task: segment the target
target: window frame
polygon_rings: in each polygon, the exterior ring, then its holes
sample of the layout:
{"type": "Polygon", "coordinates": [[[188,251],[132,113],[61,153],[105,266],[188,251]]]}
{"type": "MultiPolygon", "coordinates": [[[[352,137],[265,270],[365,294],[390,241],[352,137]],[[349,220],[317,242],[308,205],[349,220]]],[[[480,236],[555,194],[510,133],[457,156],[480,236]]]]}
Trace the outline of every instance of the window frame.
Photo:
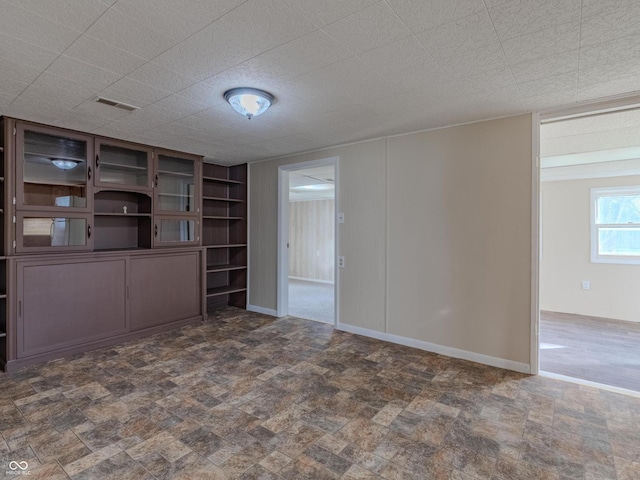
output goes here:
{"type": "Polygon", "coordinates": [[[640,228],[640,223],[624,224],[597,224],[597,209],[598,199],[602,197],[640,195],[640,185],[634,186],[606,187],[594,187],[590,189],[590,226],[591,248],[591,262],[596,263],[617,264],[640,265],[640,255],[608,255],[599,253],[599,232],[600,228],[619,228],[624,225],[640,228]]]}

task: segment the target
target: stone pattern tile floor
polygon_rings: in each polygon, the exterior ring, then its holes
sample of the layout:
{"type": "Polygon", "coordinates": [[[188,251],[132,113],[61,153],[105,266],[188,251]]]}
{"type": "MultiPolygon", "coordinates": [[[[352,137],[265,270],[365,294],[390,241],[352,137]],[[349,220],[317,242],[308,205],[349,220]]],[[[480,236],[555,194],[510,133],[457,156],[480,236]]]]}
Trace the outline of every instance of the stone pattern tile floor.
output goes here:
{"type": "Polygon", "coordinates": [[[528,376],[332,330],[331,326],[292,318],[277,319],[227,307],[202,324],[55,361],[0,376],[0,478],[20,478],[14,475],[24,465],[32,479],[260,479],[264,480],[481,479],[505,480],[522,479],[640,479],[640,399],[541,377],[528,376]]]}

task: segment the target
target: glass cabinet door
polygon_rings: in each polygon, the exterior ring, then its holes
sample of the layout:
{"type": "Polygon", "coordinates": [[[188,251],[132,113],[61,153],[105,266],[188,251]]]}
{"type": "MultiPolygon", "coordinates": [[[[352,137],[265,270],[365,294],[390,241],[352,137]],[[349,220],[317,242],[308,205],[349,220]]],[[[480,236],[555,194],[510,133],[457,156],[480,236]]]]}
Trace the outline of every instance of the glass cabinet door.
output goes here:
{"type": "Polygon", "coordinates": [[[91,200],[89,189],[92,172],[88,161],[92,156],[92,143],[90,137],[68,133],[61,135],[58,131],[54,132],[45,128],[23,124],[17,124],[17,182],[16,201],[18,209],[33,210],[89,211],[91,200]]]}
{"type": "Polygon", "coordinates": [[[122,142],[102,140],[96,140],[96,171],[95,182],[96,186],[122,188],[129,190],[145,191],[151,190],[150,171],[151,149],[122,142]]]}
{"type": "Polygon", "coordinates": [[[155,200],[154,212],[158,213],[191,216],[197,216],[199,207],[197,201],[198,197],[197,190],[198,180],[197,171],[198,165],[196,159],[175,156],[164,152],[158,152],[155,180],[155,200]]]}
{"type": "Polygon", "coordinates": [[[91,246],[91,228],[88,215],[66,215],[46,216],[39,213],[18,213],[17,218],[17,239],[16,252],[31,252],[65,250],[89,250],[91,246]]]}
{"type": "Polygon", "coordinates": [[[194,218],[186,218],[156,217],[154,228],[154,246],[174,246],[197,245],[199,241],[199,235],[198,230],[199,222],[194,218]]]}

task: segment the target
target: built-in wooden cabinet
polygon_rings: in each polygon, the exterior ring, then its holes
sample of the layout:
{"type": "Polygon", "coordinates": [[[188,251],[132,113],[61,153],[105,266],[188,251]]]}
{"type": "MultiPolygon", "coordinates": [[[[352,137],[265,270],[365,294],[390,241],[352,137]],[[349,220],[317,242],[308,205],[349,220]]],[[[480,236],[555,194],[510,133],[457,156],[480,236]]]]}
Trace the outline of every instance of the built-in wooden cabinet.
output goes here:
{"type": "Polygon", "coordinates": [[[2,254],[0,258],[0,364],[9,369],[204,319],[208,309],[228,304],[245,308],[247,275],[246,165],[227,167],[205,163],[199,156],[6,118],[0,118],[0,219],[2,254]]]}
{"type": "Polygon", "coordinates": [[[152,250],[60,255],[41,255],[17,256],[10,259],[16,280],[14,318],[9,323],[9,332],[13,329],[14,353],[8,358],[11,368],[26,365],[160,331],[172,326],[177,326],[202,320],[201,248],[166,252],[152,250]]]}

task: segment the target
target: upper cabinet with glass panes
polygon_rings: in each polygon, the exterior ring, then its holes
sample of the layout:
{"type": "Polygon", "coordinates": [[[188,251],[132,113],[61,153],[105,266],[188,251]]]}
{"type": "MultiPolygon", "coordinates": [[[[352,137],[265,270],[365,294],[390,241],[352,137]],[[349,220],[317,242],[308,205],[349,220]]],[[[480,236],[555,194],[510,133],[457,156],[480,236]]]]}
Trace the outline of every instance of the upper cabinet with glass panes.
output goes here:
{"type": "Polygon", "coordinates": [[[96,139],[96,155],[95,164],[96,168],[95,183],[96,187],[141,191],[150,191],[152,187],[151,176],[151,160],[152,148],[112,140],[96,139]]]}
{"type": "Polygon", "coordinates": [[[154,179],[155,185],[155,192],[154,213],[159,214],[165,214],[187,216],[197,216],[199,208],[198,204],[199,178],[198,172],[199,164],[199,157],[156,149],[156,170],[154,179]]]}
{"type": "Polygon", "coordinates": [[[16,175],[17,179],[16,200],[17,208],[25,210],[46,210],[89,211],[91,207],[91,197],[90,193],[92,170],[90,163],[93,155],[93,137],[36,126],[19,124],[16,129],[16,150],[17,164],[16,175]]]}

